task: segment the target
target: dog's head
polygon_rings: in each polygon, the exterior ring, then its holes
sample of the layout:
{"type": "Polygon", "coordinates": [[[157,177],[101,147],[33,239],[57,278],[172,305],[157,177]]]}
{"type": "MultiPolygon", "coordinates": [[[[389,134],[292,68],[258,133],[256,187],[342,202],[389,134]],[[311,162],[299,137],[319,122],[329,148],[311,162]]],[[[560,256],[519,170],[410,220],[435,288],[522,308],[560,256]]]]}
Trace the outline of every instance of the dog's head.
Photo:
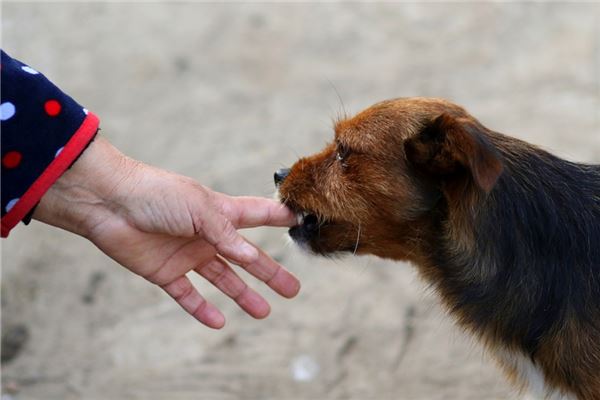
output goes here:
{"type": "Polygon", "coordinates": [[[340,252],[367,253],[395,259],[407,259],[429,214],[443,201],[453,201],[453,197],[485,195],[491,191],[502,171],[502,163],[483,126],[460,107],[441,99],[410,98],[392,100],[379,103],[350,118],[339,121],[335,126],[335,140],[318,153],[298,160],[291,168],[275,172],[275,181],[282,202],[298,214],[298,225],[290,229],[289,233],[296,242],[316,253],[324,255],[340,252]]]}

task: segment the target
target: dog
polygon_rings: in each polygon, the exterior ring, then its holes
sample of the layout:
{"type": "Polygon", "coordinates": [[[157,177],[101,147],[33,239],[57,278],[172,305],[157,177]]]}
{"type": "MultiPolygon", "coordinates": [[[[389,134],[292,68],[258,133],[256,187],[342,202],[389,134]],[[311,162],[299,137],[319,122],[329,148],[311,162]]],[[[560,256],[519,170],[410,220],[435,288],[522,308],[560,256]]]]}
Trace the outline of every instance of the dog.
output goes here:
{"type": "Polygon", "coordinates": [[[561,159],[533,145],[488,129],[461,107],[443,99],[425,98],[401,98],[378,103],[352,117],[339,120],[335,125],[335,140],[318,153],[298,160],[291,168],[278,170],[274,176],[281,202],[297,214],[299,223],[288,231],[292,239],[302,247],[316,254],[327,256],[346,253],[375,255],[387,259],[409,261],[417,267],[422,277],[433,286],[450,313],[463,328],[477,337],[518,387],[538,398],[600,400],[600,165],[579,164],[561,159]]]}

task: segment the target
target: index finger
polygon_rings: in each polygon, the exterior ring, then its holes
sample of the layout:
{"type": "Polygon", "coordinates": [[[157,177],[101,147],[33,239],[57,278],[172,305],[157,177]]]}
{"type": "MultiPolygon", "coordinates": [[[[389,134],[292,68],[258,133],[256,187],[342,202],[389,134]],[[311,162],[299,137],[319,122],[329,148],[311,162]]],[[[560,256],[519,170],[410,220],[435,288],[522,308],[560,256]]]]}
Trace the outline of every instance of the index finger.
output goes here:
{"type": "Polygon", "coordinates": [[[224,196],[222,200],[222,211],[225,217],[238,229],[262,226],[289,227],[296,225],[296,217],[293,212],[278,201],[266,198],[245,196],[241,197],[234,197],[224,196]]]}
{"type": "Polygon", "coordinates": [[[207,235],[207,240],[214,245],[218,253],[226,259],[238,265],[255,277],[264,282],[272,289],[279,294],[287,298],[294,297],[298,292],[300,288],[300,284],[297,278],[278,263],[266,254],[263,250],[249,242],[238,233],[231,222],[219,215],[216,220],[224,226],[220,236],[207,235]]]}

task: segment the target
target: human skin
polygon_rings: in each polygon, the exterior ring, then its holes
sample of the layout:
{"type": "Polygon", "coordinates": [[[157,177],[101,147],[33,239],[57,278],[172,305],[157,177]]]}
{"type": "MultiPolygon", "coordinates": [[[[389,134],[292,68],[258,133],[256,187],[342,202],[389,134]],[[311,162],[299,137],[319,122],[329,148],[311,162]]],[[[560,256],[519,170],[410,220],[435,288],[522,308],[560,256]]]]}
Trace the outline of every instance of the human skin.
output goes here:
{"type": "Polygon", "coordinates": [[[124,267],[163,289],[182,307],[196,319],[207,326],[218,329],[224,326],[225,319],[222,313],[199,293],[186,275],[190,270],[198,273],[231,298],[252,317],[263,318],[269,314],[270,307],[266,300],[251,288],[235,273],[230,263],[237,264],[283,297],[292,298],[299,292],[300,284],[296,278],[259,248],[249,242],[238,233],[237,229],[264,226],[288,227],[296,223],[295,215],[276,201],[255,197],[234,197],[213,191],[189,178],[153,167],[127,157],[99,135],[69,170],[64,173],[42,198],[33,215],[34,219],[66,230],[87,238],[107,255],[124,267]]]}

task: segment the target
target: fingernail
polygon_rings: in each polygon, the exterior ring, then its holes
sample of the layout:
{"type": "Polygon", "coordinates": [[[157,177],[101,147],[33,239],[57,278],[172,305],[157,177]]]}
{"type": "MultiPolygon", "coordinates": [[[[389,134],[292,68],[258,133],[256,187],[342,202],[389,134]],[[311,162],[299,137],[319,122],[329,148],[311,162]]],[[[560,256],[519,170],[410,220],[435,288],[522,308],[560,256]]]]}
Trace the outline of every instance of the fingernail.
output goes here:
{"type": "Polygon", "coordinates": [[[296,278],[294,277],[295,282],[291,285],[289,286],[291,287],[289,291],[287,291],[282,295],[285,297],[289,299],[290,299],[296,296],[299,292],[301,288],[301,286],[300,281],[296,278]]]}
{"type": "Polygon", "coordinates": [[[216,329],[221,329],[225,324],[225,319],[223,315],[219,312],[215,312],[211,317],[212,323],[212,327],[216,329]]]}

